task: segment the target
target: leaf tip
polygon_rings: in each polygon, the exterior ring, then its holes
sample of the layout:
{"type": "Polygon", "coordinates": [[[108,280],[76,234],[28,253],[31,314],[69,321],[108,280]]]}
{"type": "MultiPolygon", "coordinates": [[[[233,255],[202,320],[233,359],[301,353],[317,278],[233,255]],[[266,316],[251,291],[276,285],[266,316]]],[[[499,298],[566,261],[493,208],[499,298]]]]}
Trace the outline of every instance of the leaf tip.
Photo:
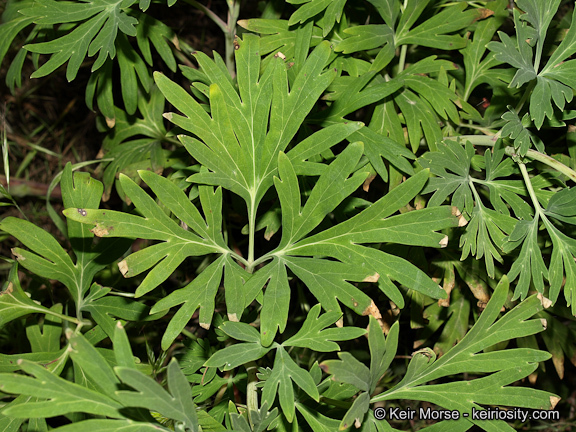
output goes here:
{"type": "Polygon", "coordinates": [[[14,256],[15,256],[17,261],[20,262],[24,261],[25,259],[25,257],[21,255],[21,254],[17,252],[18,248],[12,248],[11,251],[14,256]]]}
{"type": "Polygon", "coordinates": [[[206,330],[209,330],[210,329],[210,325],[212,324],[209,323],[200,323],[200,327],[201,327],[206,330]]]}
{"type": "Polygon", "coordinates": [[[550,307],[553,303],[551,300],[543,296],[540,292],[537,296],[537,297],[540,301],[542,306],[546,309],[550,307]]]}
{"type": "Polygon", "coordinates": [[[561,399],[560,397],[556,396],[550,396],[550,401],[551,409],[554,409],[557,404],[561,399]]]}
{"type": "Polygon", "coordinates": [[[122,260],[122,261],[118,263],[118,267],[123,276],[126,277],[129,270],[126,260],[122,260]]]}
{"type": "Polygon", "coordinates": [[[12,282],[9,282],[7,287],[4,291],[0,292],[0,295],[9,294],[11,294],[13,291],[14,287],[12,282]]]}
{"type": "Polygon", "coordinates": [[[456,206],[452,206],[452,215],[458,218],[458,227],[462,227],[467,225],[468,222],[456,206]]]}
{"type": "Polygon", "coordinates": [[[440,240],[439,244],[441,248],[443,248],[447,247],[448,243],[448,236],[446,235],[440,240]]]}
{"type": "Polygon", "coordinates": [[[163,117],[169,121],[171,121],[173,117],[173,113],[171,112],[167,112],[163,114],[163,117]]]}
{"type": "Polygon", "coordinates": [[[228,313],[228,317],[229,321],[235,322],[239,322],[239,320],[236,313],[228,313]]]}
{"type": "Polygon", "coordinates": [[[547,320],[543,318],[541,318],[540,321],[542,325],[544,330],[548,329],[547,328],[547,320]]]}

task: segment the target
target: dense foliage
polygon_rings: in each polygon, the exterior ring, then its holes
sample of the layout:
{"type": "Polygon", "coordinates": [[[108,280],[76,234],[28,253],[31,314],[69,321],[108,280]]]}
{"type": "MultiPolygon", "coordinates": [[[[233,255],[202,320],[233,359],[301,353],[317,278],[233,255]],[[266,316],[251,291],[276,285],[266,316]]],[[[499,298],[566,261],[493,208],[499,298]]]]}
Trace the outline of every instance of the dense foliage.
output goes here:
{"type": "MultiPolygon", "coordinates": [[[[0,298],[0,429],[6,431],[281,431],[390,430],[465,431],[475,426],[490,432],[536,427],[537,416],[521,418],[529,409],[543,417],[568,395],[569,385],[548,376],[564,377],[564,357],[576,363],[576,193],[568,185],[576,180],[576,111],[572,109],[576,80],[576,22],[572,2],[531,0],[459,1],[395,0],[269,0],[258,11],[236,0],[227,0],[227,19],[195,0],[101,0],[9,0],[0,27],[0,60],[10,61],[5,84],[13,91],[22,84],[22,73],[32,61],[34,79],[63,72],[69,82],[84,76],[86,106],[101,113],[102,159],[67,165],[51,186],[60,183],[65,219],[50,210],[64,242],[24,218],[4,217],[0,229],[19,241],[0,298]],[[225,49],[210,56],[198,50],[172,25],[171,16],[188,14],[192,9],[207,15],[220,27],[225,49]],[[82,169],[95,163],[100,166],[93,177],[82,169]],[[245,9],[259,18],[239,19],[245,9]],[[395,416],[419,408],[415,417],[395,416]]],[[[17,205],[8,188],[1,187],[5,205],[17,205]]],[[[3,136],[4,165],[7,179],[9,142],[3,136]]]]}

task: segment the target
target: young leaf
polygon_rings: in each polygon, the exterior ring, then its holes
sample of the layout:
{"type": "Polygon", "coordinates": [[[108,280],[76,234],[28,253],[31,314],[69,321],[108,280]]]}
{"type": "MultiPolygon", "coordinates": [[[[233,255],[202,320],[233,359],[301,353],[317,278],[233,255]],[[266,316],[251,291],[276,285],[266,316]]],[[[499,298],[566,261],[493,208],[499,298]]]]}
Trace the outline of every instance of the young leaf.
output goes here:
{"type": "Polygon", "coordinates": [[[262,400],[267,402],[270,407],[278,394],[280,405],[284,414],[289,422],[293,421],[295,412],[294,408],[294,393],[292,381],[308,394],[312,398],[318,402],[319,396],[318,391],[314,382],[308,371],[301,368],[295,363],[282,346],[277,346],[276,355],[274,365],[265,382],[262,393],[262,400]]]}
{"type": "Polygon", "coordinates": [[[306,348],[321,352],[339,351],[341,347],[334,341],[341,341],[354,339],[364,334],[366,330],[354,327],[332,328],[325,328],[335,323],[340,318],[341,314],[335,311],[328,312],[319,317],[321,308],[320,304],[316,304],[308,313],[306,320],[298,332],[286,341],[281,344],[284,346],[294,346],[306,348]]]}

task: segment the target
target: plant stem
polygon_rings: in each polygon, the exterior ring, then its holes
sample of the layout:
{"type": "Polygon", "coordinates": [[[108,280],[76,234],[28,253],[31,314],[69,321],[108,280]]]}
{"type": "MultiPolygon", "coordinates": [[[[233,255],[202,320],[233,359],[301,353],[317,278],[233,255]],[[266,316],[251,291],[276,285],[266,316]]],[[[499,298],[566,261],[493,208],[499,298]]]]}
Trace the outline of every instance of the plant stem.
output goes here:
{"type": "MultiPolygon", "coordinates": [[[[552,157],[532,149],[529,149],[525,156],[533,160],[535,160],[545,164],[551,167],[565,175],[573,181],[576,182],[576,171],[558,161],[552,157]]],[[[493,147],[499,138],[499,134],[498,132],[495,136],[473,135],[467,135],[454,137],[462,142],[469,141],[474,145],[493,147]]],[[[516,150],[511,146],[507,146],[504,150],[508,156],[517,156],[516,150]]]]}
{"type": "Polygon", "coordinates": [[[249,421],[251,426],[253,426],[252,416],[252,412],[257,412],[259,408],[258,405],[258,394],[256,386],[258,379],[256,374],[257,370],[257,366],[255,362],[251,361],[245,365],[247,373],[247,386],[246,391],[247,409],[249,421]]]}
{"type": "Polygon", "coordinates": [[[257,207],[254,196],[250,199],[249,218],[249,246],[247,263],[246,270],[247,272],[252,273],[254,269],[255,261],[254,245],[255,241],[256,221],[256,207],[257,207]]]}
{"type": "Polygon", "coordinates": [[[522,110],[523,106],[528,98],[532,93],[532,91],[534,88],[536,84],[536,80],[532,80],[529,84],[524,93],[521,99],[518,104],[514,110],[517,115],[519,115],[520,111],[522,110]]]}
{"type": "Polygon", "coordinates": [[[402,45],[400,53],[398,69],[398,74],[402,72],[404,70],[407,51],[408,46],[406,45],[402,45]]]}
{"type": "Polygon", "coordinates": [[[537,217],[541,216],[545,219],[545,216],[539,202],[537,198],[530,179],[528,172],[524,163],[519,162],[518,164],[524,180],[527,189],[534,206],[536,215],[534,216],[537,217]]]}
{"type": "MultiPolygon", "coordinates": [[[[552,157],[531,149],[529,149],[526,154],[526,157],[543,163],[555,169],[568,177],[573,181],[576,182],[576,172],[569,167],[558,161],[552,157]]],[[[505,152],[510,156],[515,156],[515,149],[512,147],[506,147],[505,152]]]]}

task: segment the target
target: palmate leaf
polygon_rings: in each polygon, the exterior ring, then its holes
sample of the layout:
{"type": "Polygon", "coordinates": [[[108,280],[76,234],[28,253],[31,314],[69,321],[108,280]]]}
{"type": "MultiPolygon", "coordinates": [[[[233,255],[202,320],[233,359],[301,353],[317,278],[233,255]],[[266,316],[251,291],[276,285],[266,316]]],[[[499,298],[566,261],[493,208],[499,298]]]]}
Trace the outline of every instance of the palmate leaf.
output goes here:
{"type": "Polygon", "coordinates": [[[397,321],[391,328],[387,338],[385,339],[382,330],[374,317],[370,317],[370,321],[368,339],[371,358],[370,367],[366,366],[347,352],[339,353],[340,360],[328,360],[321,363],[320,367],[327,373],[331,374],[334,380],[352,385],[362,391],[353,403],[340,423],[339,430],[344,430],[354,423],[358,428],[370,407],[370,395],[376,388],[380,379],[389,367],[396,353],[398,341],[399,327],[397,321]]]}
{"type": "Polygon", "coordinates": [[[474,8],[466,10],[467,6],[465,3],[456,3],[445,7],[438,13],[417,26],[412,28],[428,4],[430,0],[409,0],[405,8],[400,17],[396,30],[395,40],[396,46],[408,44],[414,44],[434,48],[447,50],[464,48],[466,45],[466,39],[459,35],[449,33],[454,33],[469,26],[473,22],[483,17],[482,10],[474,8]]]}
{"type": "MultiPolygon", "coordinates": [[[[531,297],[496,321],[502,307],[506,301],[509,285],[505,276],[498,285],[490,301],[474,326],[459,343],[437,360],[433,350],[425,349],[415,352],[404,377],[396,386],[372,398],[369,402],[402,399],[420,400],[434,403],[444,408],[470,414],[466,419],[463,416],[462,421],[474,423],[486,430],[513,430],[502,421],[485,422],[473,420],[470,415],[472,409],[483,409],[477,404],[500,405],[540,409],[552,409],[559,399],[556,395],[543,391],[506,385],[530,374],[537,366],[538,362],[548,359],[551,355],[545,352],[529,349],[512,349],[501,351],[481,352],[487,348],[512,337],[520,337],[535,334],[545,329],[545,323],[540,319],[528,319],[543,309],[542,300],[536,296],[531,297]],[[469,381],[456,381],[444,384],[425,384],[438,379],[463,372],[489,375],[469,381]]],[[[358,361],[351,358],[341,359],[341,364],[329,362],[329,366],[338,365],[338,370],[359,371],[358,367],[353,366],[358,361]]],[[[336,379],[351,382],[360,390],[366,390],[366,372],[363,379],[335,375],[336,379]]],[[[395,345],[389,348],[395,351],[395,345]]]]}
{"type": "Polygon", "coordinates": [[[336,341],[352,340],[365,334],[365,330],[353,327],[331,328],[325,328],[335,323],[342,315],[336,311],[328,312],[319,317],[321,306],[318,304],[313,307],[309,311],[306,319],[299,331],[294,336],[283,342],[283,346],[291,346],[307,348],[322,352],[338,351],[340,349],[336,341]]]}
{"type": "Polygon", "coordinates": [[[95,0],[89,3],[80,3],[60,2],[53,0],[39,0],[31,7],[23,9],[21,13],[25,16],[33,17],[36,24],[50,25],[82,22],[66,35],[51,41],[25,45],[28,51],[43,54],[52,54],[51,58],[34,73],[31,77],[40,77],[48,75],[64,63],[68,61],[66,77],[70,82],[74,79],[86,55],[93,56],[98,53],[98,58],[93,66],[93,70],[99,69],[108,57],[112,59],[116,56],[115,42],[118,30],[130,36],[136,36],[136,28],[137,20],[126,13],[125,9],[135,2],[135,0],[95,0]]]}
{"type": "MultiPolygon", "coordinates": [[[[80,311],[84,303],[84,296],[88,290],[96,273],[101,270],[121,255],[127,246],[125,241],[106,241],[93,245],[93,235],[86,225],[69,220],[67,227],[67,232],[76,260],[75,264],[56,239],[40,228],[29,222],[15,218],[6,218],[0,224],[0,228],[17,238],[32,251],[19,248],[15,248],[13,252],[22,266],[40,276],[62,282],[68,290],[80,311]]],[[[98,207],[102,191],[102,184],[91,178],[88,173],[75,173],[73,178],[71,165],[67,164],[62,177],[61,185],[65,207],[98,207]]]]}
{"type": "Polygon", "coordinates": [[[503,32],[498,32],[501,42],[491,42],[486,45],[489,50],[495,53],[495,58],[500,61],[505,62],[513,66],[517,71],[510,83],[510,87],[519,87],[537,77],[537,69],[538,65],[533,64],[533,46],[535,35],[534,29],[521,20],[520,12],[514,8],[514,20],[517,36],[515,40],[503,32]]]}
{"type": "Polygon", "coordinates": [[[434,192],[428,204],[434,206],[441,205],[448,196],[452,195],[451,203],[460,210],[471,214],[474,205],[474,201],[469,184],[471,180],[470,173],[470,164],[475,152],[474,148],[470,142],[466,142],[464,146],[457,142],[452,140],[445,140],[438,144],[438,151],[425,153],[420,162],[424,168],[430,168],[431,172],[437,176],[429,179],[428,183],[422,192],[427,193],[434,192]]]}
{"type": "MultiPolygon", "coordinates": [[[[412,288],[437,298],[446,294],[420,270],[406,261],[375,249],[359,245],[365,243],[388,242],[406,244],[423,244],[438,248],[444,236],[433,231],[444,227],[457,225],[457,220],[450,207],[439,207],[387,218],[410,201],[421,189],[427,178],[427,172],[423,171],[353,218],[307,238],[306,237],[340,202],[362,183],[367,174],[357,173],[347,178],[362,154],[362,145],[352,143],[336,159],[321,176],[302,209],[300,202],[300,192],[295,171],[287,155],[279,154],[279,177],[275,181],[282,208],[282,236],[278,248],[269,254],[273,261],[255,273],[246,286],[258,283],[260,287],[269,280],[264,297],[262,317],[262,346],[268,346],[273,342],[277,327],[281,332],[286,321],[281,318],[287,313],[287,297],[290,293],[287,288],[278,288],[281,278],[275,276],[281,267],[287,267],[302,280],[327,311],[340,311],[339,301],[360,314],[378,316],[377,308],[369,297],[348,281],[376,281],[380,278],[397,280],[412,288]],[[277,305],[283,305],[284,311],[281,315],[278,309],[267,306],[267,302],[277,305]],[[317,256],[331,257],[340,261],[317,258],[317,256]],[[407,273],[399,274],[404,268],[407,273]]],[[[392,290],[392,297],[402,297],[392,283],[384,283],[385,290],[392,290]]]]}
{"type": "Polygon", "coordinates": [[[503,249],[506,236],[514,230],[515,219],[509,216],[509,211],[502,198],[510,202],[516,212],[528,218],[530,210],[524,200],[509,189],[507,185],[496,180],[499,177],[513,173],[512,161],[508,159],[502,162],[504,153],[502,147],[497,145],[493,152],[485,152],[484,157],[487,181],[478,180],[471,175],[470,169],[475,150],[469,141],[463,146],[456,141],[444,140],[439,146],[439,151],[427,153],[421,159],[422,166],[430,168],[432,172],[438,176],[430,179],[423,193],[434,192],[428,205],[440,205],[450,194],[452,204],[465,212],[470,218],[465,231],[460,240],[462,251],[461,260],[466,259],[470,253],[478,259],[484,257],[488,275],[493,278],[495,274],[494,259],[502,263],[502,258],[497,248],[503,249]],[[481,185],[486,186],[490,189],[490,197],[496,210],[489,209],[484,205],[476,188],[481,185]]]}
{"type": "Polygon", "coordinates": [[[319,393],[312,377],[309,372],[299,367],[280,344],[276,350],[276,354],[273,368],[267,371],[261,370],[260,379],[265,378],[262,393],[262,400],[267,402],[270,407],[278,394],[280,405],[285,416],[289,423],[293,421],[295,412],[294,401],[294,391],[292,381],[301,389],[305,391],[310,397],[317,401],[319,400],[319,393]]]}
{"type": "Polygon", "coordinates": [[[166,279],[177,266],[188,256],[199,256],[211,253],[229,253],[220,232],[221,214],[221,192],[206,191],[201,197],[202,206],[214,216],[214,220],[205,221],[197,209],[180,189],[167,179],[148,171],[140,171],[140,175],[161,200],[191,231],[183,228],[163,212],[155,201],[130,179],[121,175],[120,181],[127,195],[144,217],[137,216],[115,211],[68,208],[64,213],[69,219],[87,224],[95,225],[93,232],[100,237],[126,237],[159,240],[163,242],[137,252],[131,255],[118,265],[125,277],[130,277],[156,266],[152,272],[148,274],[136,292],[139,297],[155,288],[166,279]],[[162,260],[162,266],[156,265],[162,260]]]}
{"type": "MultiPolygon", "coordinates": [[[[174,123],[197,136],[200,140],[184,135],[179,137],[193,157],[211,171],[190,176],[189,181],[222,186],[243,197],[251,209],[257,203],[272,184],[272,178],[276,171],[278,152],[285,150],[314,104],[335,76],[335,70],[323,70],[331,53],[329,43],[322,43],[312,52],[289,88],[286,68],[280,57],[273,60],[259,77],[260,64],[259,39],[252,35],[245,35],[244,40],[237,39],[238,47],[236,54],[239,93],[234,87],[227,71],[200,52],[195,56],[212,84],[209,89],[211,118],[206,112],[188,93],[161,74],[155,74],[156,82],[168,101],[186,116],[167,114],[168,118],[174,123]]],[[[317,133],[293,147],[292,152],[300,151],[302,160],[316,155],[336,144],[361,127],[362,123],[350,122],[346,125],[335,125],[317,133]]]]}

